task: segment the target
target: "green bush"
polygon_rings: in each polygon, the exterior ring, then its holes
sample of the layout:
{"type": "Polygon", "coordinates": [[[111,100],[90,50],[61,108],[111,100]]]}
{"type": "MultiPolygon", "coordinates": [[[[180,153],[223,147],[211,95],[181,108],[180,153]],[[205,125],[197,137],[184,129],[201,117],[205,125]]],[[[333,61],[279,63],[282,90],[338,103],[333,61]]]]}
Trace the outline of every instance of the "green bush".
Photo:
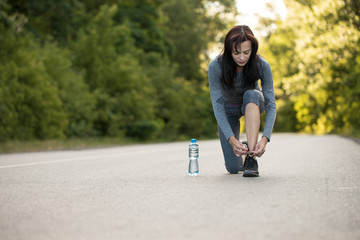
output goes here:
{"type": "Polygon", "coordinates": [[[164,125],[162,121],[148,120],[143,120],[141,121],[137,121],[133,123],[128,125],[126,129],[126,136],[137,138],[144,140],[150,139],[154,139],[159,136],[160,133],[163,128],[163,124],[164,125]]]}
{"type": "Polygon", "coordinates": [[[49,138],[64,137],[66,129],[68,125],[67,116],[63,106],[58,88],[48,80],[51,78],[48,74],[40,53],[41,49],[40,45],[35,41],[31,35],[25,34],[20,34],[16,37],[12,36],[10,32],[6,32],[4,37],[0,39],[0,45],[6,49],[6,57],[0,59],[0,88],[1,118],[0,135],[2,141],[12,139],[30,139],[37,138],[42,139],[49,138]]]}

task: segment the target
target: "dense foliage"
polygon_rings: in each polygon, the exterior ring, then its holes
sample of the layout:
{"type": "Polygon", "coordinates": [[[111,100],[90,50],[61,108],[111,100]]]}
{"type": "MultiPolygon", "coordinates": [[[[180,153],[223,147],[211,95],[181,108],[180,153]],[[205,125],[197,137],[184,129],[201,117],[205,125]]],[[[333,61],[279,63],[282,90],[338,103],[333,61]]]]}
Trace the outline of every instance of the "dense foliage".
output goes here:
{"type": "Polygon", "coordinates": [[[229,23],[223,16],[234,13],[235,5],[233,0],[212,1],[208,0],[106,0],[72,0],[66,1],[44,0],[35,1],[19,0],[0,0],[0,141],[98,136],[131,137],[142,139],[157,138],[175,139],[182,136],[190,137],[213,136],[216,132],[216,125],[212,113],[207,86],[207,75],[204,63],[208,61],[208,48],[219,39],[215,37],[229,28],[229,23]],[[222,11],[208,12],[208,8],[214,1],[222,11]]]}
{"type": "MultiPolygon", "coordinates": [[[[235,0],[72,0],[66,1],[44,0],[33,1],[21,0],[0,0],[0,141],[82,137],[96,136],[119,137],[125,136],[140,139],[162,138],[175,139],[182,137],[210,137],[216,135],[216,124],[212,111],[207,83],[207,66],[209,62],[209,49],[220,42],[225,32],[234,24],[229,16],[236,14],[235,0]]],[[[278,110],[275,131],[302,131],[310,133],[331,133],[360,134],[360,5],[358,0],[284,0],[289,12],[287,18],[282,20],[262,19],[266,29],[272,29],[260,47],[260,53],[270,62],[273,71],[278,110]]]]}
{"type": "MultiPolygon", "coordinates": [[[[276,21],[277,28],[268,35],[263,51],[264,56],[270,61],[274,75],[278,109],[277,121],[275,127],[276,131],[301,131],[318,134],[333,133],[360,135],[360,18],[360,4],[358,0],[284,0],[288,10],[288,18],[276,21]]],[[[270,20],[263,23],[272,24],[270,20]]]]}

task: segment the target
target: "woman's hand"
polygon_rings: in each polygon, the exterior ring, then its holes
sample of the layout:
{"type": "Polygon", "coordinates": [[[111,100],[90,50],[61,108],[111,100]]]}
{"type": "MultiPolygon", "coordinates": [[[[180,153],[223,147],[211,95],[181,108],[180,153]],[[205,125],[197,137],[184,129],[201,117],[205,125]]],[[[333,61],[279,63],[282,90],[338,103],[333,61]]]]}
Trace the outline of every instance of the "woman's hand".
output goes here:
{"type": "Polygon", "coordinates": [[[232,147],[235,155],[238,157],[242,156],[243,155],[248,153],[248,148],[247,148],[238,140],[233,136],[231,136],[228,140],[232,147]]]}
{"type": "Polygon", "coordinates": [[[254,156],[260,157],[264,154],[266,146],[267,142],[268,144],[268,139],[264,136],[263,136],[260,141],[256,144],[255,149],[255,150],[251,152],[254,156]]]}

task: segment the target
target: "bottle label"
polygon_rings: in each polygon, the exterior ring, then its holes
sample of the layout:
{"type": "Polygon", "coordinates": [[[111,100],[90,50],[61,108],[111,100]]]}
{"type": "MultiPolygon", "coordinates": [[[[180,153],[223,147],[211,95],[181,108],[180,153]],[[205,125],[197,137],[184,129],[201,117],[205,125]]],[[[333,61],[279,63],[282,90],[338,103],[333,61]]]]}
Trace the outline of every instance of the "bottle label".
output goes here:
{"type": "Polygon", "coordinates": [[[196,150],[192,150],[191,152],[190,150],[190,156],[193,157],[197,157],[198,156],[198,152],[196,150]]]}
{"type": "Polygon", "coordinates": [[[198,156],[198,149],[189,149],[189,157],[193,157],[197,158],[198,156]]]}

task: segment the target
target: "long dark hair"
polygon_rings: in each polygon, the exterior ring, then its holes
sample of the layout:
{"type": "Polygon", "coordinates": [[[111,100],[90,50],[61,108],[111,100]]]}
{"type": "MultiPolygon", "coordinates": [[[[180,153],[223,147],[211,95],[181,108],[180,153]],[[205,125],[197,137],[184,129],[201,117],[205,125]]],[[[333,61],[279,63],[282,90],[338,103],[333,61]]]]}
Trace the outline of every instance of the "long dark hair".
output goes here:
{"type": "Polygon", "coordinates": [[[222,81],[223,85],[230,89],[233,88],[233,82],[237,72],[237,66],[232,57],[232,53],[233,49],[237,50],[237,47],[242,43],[250,39],[252,49],[250,57],[243,69],[244,85],[244,89],[254,89],[256,82],[259,78],[259,74],[257,66],[259,58],[257,54],[258,48],[258,42],[253,33],[249,27],[245,25],[240,25],[232,28],[227,34],[224,41],[224,45],[223,52],[220,56],[222,64],[222,81]]]}

